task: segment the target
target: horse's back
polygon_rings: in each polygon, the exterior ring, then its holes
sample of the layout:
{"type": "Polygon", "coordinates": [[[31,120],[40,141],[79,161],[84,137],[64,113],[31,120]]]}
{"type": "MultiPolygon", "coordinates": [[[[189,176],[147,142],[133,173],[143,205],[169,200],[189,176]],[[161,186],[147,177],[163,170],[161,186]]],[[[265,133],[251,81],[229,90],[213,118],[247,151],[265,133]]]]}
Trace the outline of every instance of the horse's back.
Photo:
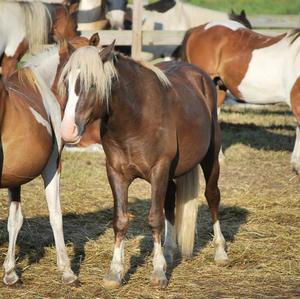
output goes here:
{"type": "Polygon", "coordinates": [[[216,111],[216,94],[215,87],[211,79],[207,73],[203,70],[195,66],[188,63],[182,62],[177,62],[174,61],[170,62],[163,62],[156,65],[167,75],[167,76],[176,92],[179,94],[183,93],[183,91],[191,96],[182,101],[181,105],[188,105],[190,100],[195,96],[198,102],[203,103],[207,107],[210,114],[215,113],[216,111]]]}

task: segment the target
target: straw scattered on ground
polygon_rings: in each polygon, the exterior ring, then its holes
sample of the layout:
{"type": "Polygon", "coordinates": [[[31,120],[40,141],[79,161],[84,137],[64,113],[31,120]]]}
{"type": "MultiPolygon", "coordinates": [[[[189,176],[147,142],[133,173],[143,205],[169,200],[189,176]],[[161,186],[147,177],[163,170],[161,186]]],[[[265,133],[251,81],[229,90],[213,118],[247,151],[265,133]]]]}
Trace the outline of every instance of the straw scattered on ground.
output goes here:
{"type": "MultiPolygon", "coordinates": [[[[130,189],[130,227],[127,235],[126,248],[126,272],[124,284],[120,289],[111,291],[102,288],[102,279],[109,268],[113,245],[112,214],[112,198],[105,171],[105,155],[98,153],[64,153],[61,187],[61,195],[64,218],[65,237],[73,269],[79,274],[81,286],[77,288],[60,284],[60,275],[56,268],[56,254],[41,180],[38,179],[23,187],[23,199],[22,204],[25,220],[17,242],[17,264],[24,283],[22,288],[18,289],[0,285],[0,298],[182,298],[295,298],[300,296],[300,182],[298,177],[292,172],[289,161],[294,142],[295,130],[295,121],[285,106],[277,105],[270,108],[247,111],[244,109],[226,106],[221,117],[226,164],[222,167],[220,185],[222,196],[222,205],[220,211],[221,226],[228,245],[230,264],[226,267],[217,267],[213,261],[212,230],[210,215],[203,195],[199,200],[199,215],[194,256],[192,260],[182,261],[177,254],[174,268],[168,269],[169,285],[165,291],[151,287],[150,280],[152,265],[152,242],[147,223],[147,216],[150,200],[150,185],[137,179],[130,189]]],[[[8,244],[8,236],[6,228],[8,211],[7,207],[6,192],[1,191],[0,212],[0,264],[4,262],[8,244]]]]}

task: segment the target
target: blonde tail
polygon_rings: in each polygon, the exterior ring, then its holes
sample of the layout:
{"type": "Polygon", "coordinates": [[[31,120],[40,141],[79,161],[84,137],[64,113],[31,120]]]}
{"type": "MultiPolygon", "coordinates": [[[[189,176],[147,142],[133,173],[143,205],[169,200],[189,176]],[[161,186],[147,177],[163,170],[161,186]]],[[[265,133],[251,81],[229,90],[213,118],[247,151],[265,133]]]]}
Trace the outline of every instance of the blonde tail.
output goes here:
{"type": "Polygon", "coordinates": [[[199,191],[199,166],[197,166],[186,174],[176,179],[176,204],[175,225],[177,240],[179,248],[181,252],[183,258],[189,258],[192,256],[194,244],[195,232],[197,216],[198,206],[197,200],[199,191]]]}

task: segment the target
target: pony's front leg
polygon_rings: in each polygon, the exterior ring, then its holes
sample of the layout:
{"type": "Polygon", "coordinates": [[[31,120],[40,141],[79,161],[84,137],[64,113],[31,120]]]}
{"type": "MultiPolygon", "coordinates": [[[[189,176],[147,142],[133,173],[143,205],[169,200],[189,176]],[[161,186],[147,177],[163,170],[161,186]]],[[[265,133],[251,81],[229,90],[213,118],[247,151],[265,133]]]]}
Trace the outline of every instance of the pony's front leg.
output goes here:
{"type": "Polygon", "coordinates": [[[298,78],[292,89],[291,94],[291,99],[290,99],[292,111],[297,121],[296,136],[295,144],[291,158],[291,163],[294,169],[299,176],[300,174],[300,78],[298,78]]]}
{"type": "Polygon", "coordinates": [[[152,284],[163,288],[167,286],[168,282],[166,275],[166,261],[163,252],[161,244],[161,234],[164,227],[164,207],[166,194],[169,178],[169,163],[161,162],[153,168],[151,175],[151,200],[152,198],[151,206],[148,218],[151,229],[154,242],[154,246],[153,267],[154,269],[152,277],[152,284]]]}
{"type": "Polygon", "coordinates": [[[53,231],[57,256],[57,261],[58,269],[63,272],[62,279],[62,283],[69,284],[74,282],[77,280],[77,276],[73,272],[71,269],[69,260],[66,249],[63,232],[63,225],[60,201],[59,187],[60,177],[59,164],[58,160],[59,156],[58,151],[54,149],[48,162],[48,163],[43,172],[42,175],[44,182],[46,199],[48,206],[50,222],[53,231]]]}
{"type": "Polygon", "coordinates": [[[300,125],[298,125],[296,129],[296,138],[294,147],[293,152],[291,158],[291,163],[294,169],[299,176],[300,174],[300,125]]]}
{"type": "Polygon", "coordinates": [[[107,163],[107,173],[109,182],[112,190],[114,201],[114,216],[113,225],[115,237],[115,242],[114,247],[113,258],[111,262],[109,273],[104,277],[103,282],[104,286],[108,288],[116,288],[120,287],[124,274],[124,239],[127,231],[128,225],[128,189],[130,182],[120,173],[107,163]]]}
{"type": "Polygon", "coordinates": [[[8,189],[9,201],[9,209],[8,226],[7,224],[9,235],[9,243],[8,252],[3,265],[5,270],[4,278],[3,279],[4,283],[8,285],[12,285],[18,282],[19,278],[15,270],[15,247],[18,234],[23,223],[23,216],[21,211],[20,194],[21,186],[17,187],[8,189]]]}

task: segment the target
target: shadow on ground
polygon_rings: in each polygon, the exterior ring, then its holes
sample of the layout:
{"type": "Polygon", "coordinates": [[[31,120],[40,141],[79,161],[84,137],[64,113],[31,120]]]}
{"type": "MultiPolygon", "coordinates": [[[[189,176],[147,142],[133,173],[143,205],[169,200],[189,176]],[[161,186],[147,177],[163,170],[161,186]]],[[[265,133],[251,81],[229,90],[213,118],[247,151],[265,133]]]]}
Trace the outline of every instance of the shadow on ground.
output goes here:
{"type": "Polygon", "coordinates": [[[234,124],[225,122],[221,122],[222,138],[222,143],[224,151],[234,144],[243,144],[259,150],[284,151],[292,151],[295,140],[295,137],[272,132],[272,130],[287,130],[295,133],[295,127],[288,125],[284,126],[280,125],[273,125],[266,127],[258,126],[254,124],[234,124]]]}
{"type": "MultiPolygon", "coordinates": [[[[72,261],[72,267],[75,273],[79,274],[81,265],[85,259],[85,244],[90,240],[96,240],[105,233],[108,228],[112,227],[112,220],[113,210],[109,208],[95,212],[83,214],[70,214],[64,215],[64,231],[66,243],[71,243],[74,248],[74,257],[72,261]]],[[[17,243],[20,249],[19,252],[18,260],[27,259],[29,264],[39,262],[45,254],[45,249],[54,245],[53,236],[48,217],[45,216],[26,219],[20,232],[17,243]]],[[[125,281],[129,280],[131,275],[135,273],[138,267],[143,265],[146,259],[152,252],[153,244],[150,230],[147,226],[147,216],[149,208],[150,200],[143,200],[134,198],[129,205],[129,211],[134,216],[130,223],[127,238],[133,238],[138,235],[144,235],[140,242],[140,254],[126,257],[130,258],[130,267],[128,271],[125,275],[125,281]]],[[[222,206],[220,209],[220,220],[224,236],[227,241],[233,241],[235,236],[238,232],[241,225],[246,222],[248,211],[237,206],[222,206]]],[[[202,204],[199,208],[195,249],[195,255],[211,241],[213,233],[209,209],[206,205],[202,204]]],[[[8,237],[6,227],[7,221],[1,220],[0,223],[0,246],[7,247],[8,237]]],[[[175,259],[174,268],[167,270],[170,278],[172,271],[180,262],[180,257],[175,259]]],[[[108,246],[113,245],[113,238],[108,246]]],[[[5,262],[0,259],[0,263],[5,262]]]]}

